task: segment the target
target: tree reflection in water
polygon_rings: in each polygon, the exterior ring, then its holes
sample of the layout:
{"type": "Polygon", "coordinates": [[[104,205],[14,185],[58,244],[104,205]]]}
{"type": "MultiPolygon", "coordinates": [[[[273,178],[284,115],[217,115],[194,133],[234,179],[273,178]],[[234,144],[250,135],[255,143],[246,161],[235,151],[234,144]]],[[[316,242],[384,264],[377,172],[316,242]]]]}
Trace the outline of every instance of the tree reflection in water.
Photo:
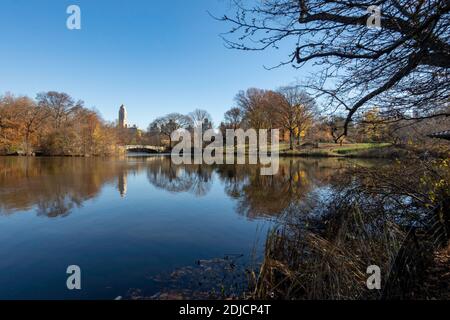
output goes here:
{"type": "Polygon", "coordinates": [[[339,174],[349,166],[349,162],[342,163],[334,159],[324,159],[320,160],[308,159],[282,159],[280,162],[280,168],[278,174],[273,176],[264,176],[260,175],[260,168],[256,166],[251,166],[231,165],[219,167],[217,171],[220,177],[225,183],[225,189],[228,195],[238,201],[237,212],[250,218],[278,216],[288,211],[297,210],[301,207],[309,205],[314,205],[314,198],[311,192],[328,184],[332,179],[333,175],[339,174]]]}
{"type": "MultiPolygon", "coordinates": [[[[360,297],[379,298],[377,294],[365,295],[365,268],[370,264],[376,264],[389,272],[389,285],[383,293],[390,296],[401,296],[395,289],[408,283],[398,281],[400,274],[407,274],[403,266],[414,267],[409,261],[418,261],[416,252],[431,252],[422,240],[420,250],[410,251],[417,238],[410,238],[411,220],[415,229],[418,225],[417,210],[405,210],[402,205],[407,204],[409,209],[413,201],[399,202],[402,195],[394,192],[423,184],[419,178],[427,175],[425,171],[419,173],[415,167],[397,168],[395,164],[358,160],[281,158],[278,175],[262,176],[258,165],[174,165],[168,157],[153,156],[121,159],[79,158],[0,158],[0,213],[6,215],[30,210],[40,216],[52,218],[67,216],[98,196],[105,186],[116,188],[116,197],[127,198],[122,211],[134,206],[136,197],[146,199],[155,189],[176,195],[187,194],[192,197],[185,199],[204,197],[218,188],[224,191],[218,194],[233,201],[235,212],[249,219],[269,219],[279,222],[274,233],[269,236],[266,242],[264,268],[255,285],[255,297],[265,299],[274,295],[285,298],[285,291],[293,294],[288,298],[356,298],[360,297]],[[283,281],[285,287],[277,285],[282,274],[295,275],[294,281],[283,281]],[[137,190],[135,176],[144,177],[144,184],[137,190]],[[382,174],[389,183],[383,189],[378,179],[382,174]],[[399,182],[405,181],[401,189],[392,189],[392,180],[399,188],[399,182]],[[370,174],[360,174],[364,167],[370,174]],[[375,201],[377,193],[382,201],[375,201]]],[[[431,180],[428,185],[424,185],[422,195],[426,198],[433,185],[431,180]]],[[[181,203],[179,211],[186,210],[181,203]]],[[[448,225],[439,229],[448,230],[448,225]]],[[[203,275],[201,267],[198,274],[203,275]]]]}
{"type": "Polygon", "coordinates": [[[169,158],[161,157],[154,157],[147,165],[147,177],[149,182],[156,187],[173,193],[188,192],[198,196],[203,196],[207,194],[211,188],[213,167],[204,165],[186,165],[182,166],[173,164],[169,158]]]}
{"type": "Polygon", "coordinates": [[[5,214],[35,209],[36,214],[52,218],[70,215],[74,208],[79,208],[87,201],[96,197],[106,184],[116,184],[120,197],[126,197],[128,175],[146,172],[148,182],[153,186],[171,193],[190,193],[198,197],[208,194],[215,180],[223,184],[226,194],[237,202],[236,211],[249,218],[274,217],[305,204],[305,200],[310,191],[330,183],[333,177],[349,166],[349,161],[341,162],[334,159],[314,160],[285,159],[281,161],[279,173],[274,176],[260,176],[260,167],[253,165],[225,165],[219,166],[197,165],[175,165],[166,157],[151,157],[120,159],[80,158],[0,158],[0,165],[0,213],[5,214]]]}
{"type": "Polygon", "coordinates": [[[105,183],[113,182],[117,175],[117,169],[121,166],[117,162],[98,159],[46,158],[0,158],[0,185],[2,186],[0,194],[0,213],[9,214],[19,211],[29,210],[35,208],[37,214],[52,217],[65,216],[71,213],[74,208],[79,207],[86,201],[95,197],[105,183]]]}

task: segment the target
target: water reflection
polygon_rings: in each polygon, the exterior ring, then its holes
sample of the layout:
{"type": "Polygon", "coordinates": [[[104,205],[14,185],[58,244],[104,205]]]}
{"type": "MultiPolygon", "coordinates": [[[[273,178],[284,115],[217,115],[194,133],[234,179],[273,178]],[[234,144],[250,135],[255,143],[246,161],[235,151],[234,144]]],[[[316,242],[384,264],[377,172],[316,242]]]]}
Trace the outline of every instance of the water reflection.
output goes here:
{"type": "Polygon", "coordinates": [[[210,190],[212,183],[212,177],[213,167],[201,165],[184,165],[186,166],[175,165],[166,157],[155,157],[147,162],[147,176],[149,183],[156,187],[173,193],[188,192],[200,197],[206,195],[210,190]]]}
{"type": "Polygon", "coordinates": [[[69,215],[73,208],[80,207],[84,202],[97,196],[104,184],[112,182],[116,179],[120,166],[115,162],[92,159],[71,159],[61,158],[45,159],[11,158],[1,158],[0,163],[0,213],[9,214],[34,208],[38,215],[44,215],[50,217],[64,216],[69,215]]]}
{"type": "Polygon", "coordinates": [[[155,156],[140,158],[115,159],[43,158],[0,158],[0,213],[6,214],[33,209],[39,215],[54,218],[68,215],[76,208],[80,208],[85,202],[98,196],[105,184],[116,184],[120,197],[125,198],[128,192],[127,187],[128,176],[145,173],[148,181],[155,188],[172,193],[189,193],[198,197],[208,195],[215,179],[222,183],[226,195],[236,201],[236,211],[240,214],[252,218],[277,216],[300,205],[304,205],[305,198],[313,190],[332,183],[334,177],[355,163],[333,159],[281,159],[279,174],[272,176],[261,176],[259,166],[245,165],[225,165],[219,166],[197,165],[175,165],[166,157],[155,156]]]}
{"type": "MultiPolygon", "coordinates": [[[[176,166],[167,158],[158,156],[116,159],[48,158],[0,158],[0,243],[0,298],[33,299],[78,299],[82,298],[111,299],[124,294],[131,288],[139,288],[146,297],[163,291],[166,283],[157,281],[159,275],[179,270],[180,274],[205,276],[202,268],[210,269],[210,262],[198,265],[196,261],[219,261],[216,259],[238,255],[242,269],[261,259],[268,230],[289,212],[301,218],[302,206],[315,206],[315,195],[324,193],[342,172],[356,163],[348,160],[328,159],[281,159],[279,173],[274,176],[261,176],[258,167],[241,165],[207,166],[198,165],[176,166]],[[83,268],[86,284],[81,292],[65,290],[67,265],[76,264],[83,268]]],[[[191,286],[194,292],[198,286],[191,286]]],[[[371,163],[359,163],[365,166],[371,163]]]]}
{"type": "Polygon", "coordinates": [[[122,170],[119,172],[118,179],[117,188],[118,188],[120,195],[123,198],[125,198],[127,193],[127,172],[126,170],[122,170]]]}
{"type": "Polygon", "coordinates": [[[305,198],[309,195],[312,190],[325,185],[331,180],[333,175],[339,174],[344,168],[349,166],[349,162],[342,162],[334,160],[283,159],[280,164],[280,169],[278,174],[274,176],[264,176],[260,175],[259,168],[250,166],[225,166],[218,169],[219,176],[225,183],[225,188],[228,195],[238,201],[237,212],[250,218],[254,218],[262,216],[272,216],[281,214],[288,209],[293,209],[300,205],[304,205],[305,198]]]}

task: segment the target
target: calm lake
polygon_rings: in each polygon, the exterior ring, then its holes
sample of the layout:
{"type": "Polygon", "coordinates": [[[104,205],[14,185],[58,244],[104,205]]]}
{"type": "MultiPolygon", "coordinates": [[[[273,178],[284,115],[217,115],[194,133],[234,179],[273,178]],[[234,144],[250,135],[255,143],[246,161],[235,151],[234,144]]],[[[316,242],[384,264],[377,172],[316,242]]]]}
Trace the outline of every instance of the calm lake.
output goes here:
{"type": "Polygon", "coordinates": [[[378,162],[343,159],[281,159],[279,174],[275,176],[260,176],[258,166],[231,165],[221,166],[174,166],[168,157],[149,156],[118,159],[50,158],[24,158],[0,157],[0,299],[111,299],[136,295],[150,297],[169,289],[177,289],[197,291],[210,289],[195,277],[204,275],[204,270],[223,270],[214,263],[231,265],[237,270],[259,262],[267,233],[271,226],[281,222],[285,214],[294,214],[300,206],[313,206],[322,197],[326,198],[335,177],[351,165],[376,165],[378,162]],[[68,290],[66,268],[71,265],[80,265],[82,276],[82,290],[68,290]]]}

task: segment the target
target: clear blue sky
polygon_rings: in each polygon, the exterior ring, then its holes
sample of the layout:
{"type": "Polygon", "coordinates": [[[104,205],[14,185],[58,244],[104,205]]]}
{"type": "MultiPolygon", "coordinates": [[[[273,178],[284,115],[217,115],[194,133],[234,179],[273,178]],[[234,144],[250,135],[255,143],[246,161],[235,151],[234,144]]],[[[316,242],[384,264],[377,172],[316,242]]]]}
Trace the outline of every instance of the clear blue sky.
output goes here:
{"type": "Polygon", "coordinates": [[[35,97],[36,93],[51,90],[67,92],[75,98],[84,100],[86,106],[96,108],[106,120],[112,121],[116,119],[119,106],[124,103],[128,110],[129,122],[145,129],[154,118],[170,112],[186,113],[196,108],[203,108],[210,112],[216,125],[222,120],[224,112],[234,104],[233,98],[239,90],[254,87],[273,89],[293,82],[307,75],[288,66],[268,72],[263,66],[276,65],[293,48],[283,48],[278,52],[245,52],[226,49],[219,35],[230,27],[208,16],[207,11],[219,16],[230,11],[229,0],[80,0],[0,0],[0,30],[1,38],[0,63],[0,94],[7,92],[35,97]],[[70,31],[66,27],[66,8],[72,4],[80,5],[82,15],[82,29],[70,31]]]}

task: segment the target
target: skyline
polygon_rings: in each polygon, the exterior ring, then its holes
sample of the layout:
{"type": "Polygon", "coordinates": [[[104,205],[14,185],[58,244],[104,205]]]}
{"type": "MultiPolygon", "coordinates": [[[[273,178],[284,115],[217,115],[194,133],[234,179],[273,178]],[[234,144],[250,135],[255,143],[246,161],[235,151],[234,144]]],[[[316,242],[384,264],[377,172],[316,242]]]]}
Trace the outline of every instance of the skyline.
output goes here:
{"type": "Polygon", "coordinates": [[[0,95],[10,92],[16,95],[26,95],[34,98],[40,91],[64,91],[74,98],[83,100],[87,108],[95,108],[106,121],[117,121],[119,107],[123,104],[127,108],[129,123],[145,130],[152,120],[170,112],[187,113],[197,108],[206,109],[211,113],[215,125],[219,125],[225,111],[234,105],[234,98],[238,91],[252,87],[274,89],[301,79],[305,74],[291,67],[284,67],[269,71],[263,67],[277,65],[289,53],[284,50],[261,52],[245,52],[227,49],[219,35],[229,30],[229,27],[213,19],[208,12],[216,16],[229,13],[228,1],[194,0],[190,6],[180,6],[184,1],[176,0],[170,3],[135,0],[126,5],[116,0],[112,1],[100,0],[95,2],[46,0],[38,4],[20,0],[5,0],[0,11],[0,27],[9,49],[0,52],[2,75],[0,82],[0,95]],[[67,6],[77,4],[81,9],[82,30],[70,30],[66,29],[67,6]]]}

